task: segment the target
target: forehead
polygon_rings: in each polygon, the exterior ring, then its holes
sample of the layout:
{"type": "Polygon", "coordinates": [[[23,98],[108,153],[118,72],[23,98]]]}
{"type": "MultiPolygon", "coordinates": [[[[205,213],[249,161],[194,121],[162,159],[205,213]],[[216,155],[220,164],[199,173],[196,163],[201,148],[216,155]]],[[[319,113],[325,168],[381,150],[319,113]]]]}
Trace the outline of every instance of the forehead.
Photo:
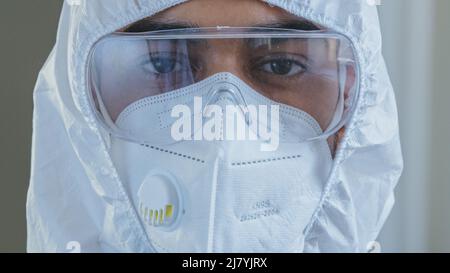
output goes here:
{"type": "Polygon", "coordinates": [[[241,27],[274,24],[286,21],[302,20],[300,18],[289,13],[277,7],[271,6],[264,2],[259,0],[191,0],[161,12],[151,17],[152,21],[171,22],[176,22],[181,21],[199,27],[232,26],[237,26],[241,27]]]}

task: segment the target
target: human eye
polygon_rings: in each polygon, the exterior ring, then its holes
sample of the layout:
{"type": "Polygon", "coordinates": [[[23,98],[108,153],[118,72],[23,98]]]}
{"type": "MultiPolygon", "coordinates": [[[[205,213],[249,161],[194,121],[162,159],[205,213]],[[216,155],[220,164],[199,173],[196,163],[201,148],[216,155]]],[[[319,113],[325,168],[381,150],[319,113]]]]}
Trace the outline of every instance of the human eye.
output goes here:
{"type": "Polygon", "coordinates": [[[177,73],[185,69],[186,63],[185,58],[176,54],[161,52],[163,53],[156,53],[150,54],[149,58],[145,58],[147,59],[141,64],[145,72],[154,74],[159,75],[163,75],[173,73],[177,73]]]}
{"type": "Polygon", "coordinates": [[[302,58],[292,55],[277,55],[273,56],[268,56],[257,62],[256,68],[260,71],[269,74],[273,76],[282,76],[287,77],[299,75],[307,71],[307,66],[302,58]]]}

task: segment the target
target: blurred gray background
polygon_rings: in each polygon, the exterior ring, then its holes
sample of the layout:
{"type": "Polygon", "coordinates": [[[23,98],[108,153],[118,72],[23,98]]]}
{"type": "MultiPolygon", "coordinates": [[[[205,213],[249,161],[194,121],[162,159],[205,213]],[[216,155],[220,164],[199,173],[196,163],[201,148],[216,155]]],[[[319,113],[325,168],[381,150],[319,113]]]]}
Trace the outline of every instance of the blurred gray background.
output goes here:
{"type": "MultiPolygon", "coordinates": [[[[379,239],[382,251],[389,252],[450,252],[450,60],[450,0],[381,0],[379,6],[384,42],[384,54],[397,95],[399,110],[403,150],[405,158],[405,172],[396,190],[397,203],[379,239]]],[[[37,75],[54,44],[57,25],[62,0],[1,0],[0,5],[0,121],[0,145],[2,153],[0,157],[0,252],[24,252],[26,244],[25,204],[29,173],[32,126],[32,93],[37,75]]]]}
{"type": "Polygon", "coordinates": [[[42,0],[38,1],[22,0],[1,0],[0,5],[0,123],[0,148],[1,153],[0,160],[0,252],[24,252],[26,243],[26,230],[25,209],[26,191],[28,185],[32,127],[32,92],[39,71],[53,47],[62,0],[42,0]]]}

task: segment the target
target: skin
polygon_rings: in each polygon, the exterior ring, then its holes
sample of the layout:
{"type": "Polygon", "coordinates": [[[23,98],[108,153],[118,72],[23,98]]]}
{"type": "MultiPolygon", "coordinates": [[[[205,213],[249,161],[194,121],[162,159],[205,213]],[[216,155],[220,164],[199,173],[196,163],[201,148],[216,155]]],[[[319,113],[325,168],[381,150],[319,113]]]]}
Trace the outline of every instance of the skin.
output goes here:
{"type": "MultiPolygon", "coordinates": [[[[180,22],[198,27],[214,27],[219,26],[242,27],[248,27],[264,25],[273,25],[288,21],[303,20],[279,8],[270,6],[258,0],[193,0],[168,9],[148,18],[150,21],[158,23],[176,23],[180,22]]],[[[213,45],[215,53],[219,52],[220,56],[213,54],[207,57],[209,61],[207,71],[207,75],[203,75],[203,78],[225,70],[236,75],[245,80],[245,76],[243,72],[239,70],[240,59],[236,57],[237,48],[230,43],[226,44],[217,43],[213,45]]],[[[290,100],[290,94],[286,94],[282,95],[274,93],[273,94],[261,92],[267,97],[292,106],[304,109],[306,106],[300,105],[296,105],[297,102],[290,100]]],[[[333,155],[346,129],[342,128],[338,133],[328,139],[329,146],[333,155]]],[[[355,80],[355,73],[353,69],[348,69],[347,76],[347,81],[345,87],[345,94],[349,94],[348,93],[355,80]]],[[[119,31],[129,31],[131,26],[129,26],[119,31]]],[[[206,50],[204,54],[210,54],[206,50]]],[[[251,86],[259,90],[257,86],[251,86]]]]}
{"type": "Polygon", "coordinates": [[[299,19],[295,16],[290,14],[279,8],[270,6],[261,1],[251,0],[193,0],[171,8],[164,11],[152,17],[156,21],[180,21],[189,22],[202,27],[229,26],[233,27],[250,26],[265,24],[277,23],[282,21],[299,19]]]}

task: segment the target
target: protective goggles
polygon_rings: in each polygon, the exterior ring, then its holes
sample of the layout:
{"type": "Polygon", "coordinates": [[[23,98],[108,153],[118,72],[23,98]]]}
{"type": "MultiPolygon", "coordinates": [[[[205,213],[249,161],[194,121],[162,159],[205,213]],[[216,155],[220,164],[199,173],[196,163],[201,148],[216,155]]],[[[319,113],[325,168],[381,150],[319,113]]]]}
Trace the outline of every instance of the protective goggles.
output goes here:
{"type": "MultiPolygon", "coordinates": [[[[119,137],[138,142],[151,142],[156,133],[154,124],[141,124],[136,126],[128,127],[119,122],[121,116],[131,108],[139,108],[142,101],[163,102],[188,90],[194,96],[197,88],[204,90],[197,94],[208,98],[204,106],[211,102],[211,87],[205,88],[205,82],[214,75],[225,72],[232,74],[248,88],[242,88],[240,84],[235,83],[230,85],[238,103],[245,109],[249,102],[248,95],[243,89],[253,90],[266,99],[264,103],[279,105],[285,109],[304,114],[316,122],[320,129],[316,134],[298,137],[295,141],[306,141],[312,138],[327,137],[335,133],[344,126],[354,109],[359,90],[359,70],[354,48],[350,40],[341,34],[325,30],[315,31],[308,31],[262,28],[230,28],[198,28],[158,31],[142,33],[113,33],[103,38],[95,44],[90,54],[88,77],[92,104],[102,122],[110,132],[119,137]]],[[[295,128],[298,124],[286,122],[286,126],[295,128]]],[[[163,108],[160,112],[171,111],[163,108]]]]}

